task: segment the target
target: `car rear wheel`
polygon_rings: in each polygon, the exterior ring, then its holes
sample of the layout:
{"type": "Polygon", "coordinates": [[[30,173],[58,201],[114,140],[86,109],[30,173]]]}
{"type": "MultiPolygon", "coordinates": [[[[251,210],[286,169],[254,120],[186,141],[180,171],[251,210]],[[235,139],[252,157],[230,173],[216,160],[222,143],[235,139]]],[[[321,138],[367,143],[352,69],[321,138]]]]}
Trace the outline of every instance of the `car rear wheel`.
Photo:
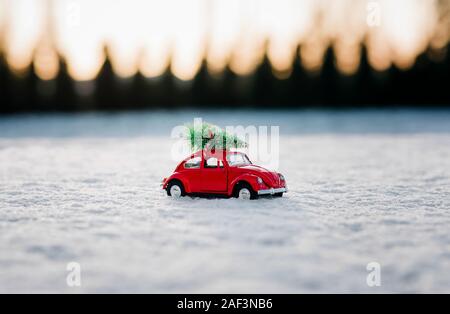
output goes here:
{"type": "Polygon", "coordinates": [[[167,187],[167,195],[172,197],[173,198],[179,198],[185,195],[185,193],[183,185],[179,182],[175,181],[176,182],[170,182],[167,187]]]}
{"type": "Polygon", "coordinates": [[[279,192],[281,193],[276,193],[275,192],[274,197],[282,197],[283,196],[283,192],[279,192]]]}
{"type": "Polygon", "coordinates": [[[250,185],[246,184],[240,184],[236,189],[236,191],[235,195],[238,199],[245,200],[250,200],[257,199],[258,197],[257,193],[252,189],[250,185]]]}

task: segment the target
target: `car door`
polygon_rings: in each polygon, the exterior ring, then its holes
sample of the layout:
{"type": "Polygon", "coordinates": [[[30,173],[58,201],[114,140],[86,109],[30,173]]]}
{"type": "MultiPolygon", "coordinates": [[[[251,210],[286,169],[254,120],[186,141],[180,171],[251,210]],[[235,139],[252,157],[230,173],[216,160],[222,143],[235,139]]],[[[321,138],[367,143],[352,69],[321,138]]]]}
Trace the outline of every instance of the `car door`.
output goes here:
{"type": "Polygon", "coordinates": [[[189,185],[190,191],[188,192],[193,193],[198,193],[201,191],[202,185],[201,187],[202,178],[201,169],[202,157],[200,156],[196,156],[186,161],[183,166],[184,169],[183,174],[184,178],[185,178],[189,185]]]}
{"type": "Polygon", "coordinates": [[[227,192],[227,169],[224,164],[223,160],[217,158],[217,156],[205,156],[201,173],[202,180],[201,184],[203,192],[218,193],[227,192]]]}

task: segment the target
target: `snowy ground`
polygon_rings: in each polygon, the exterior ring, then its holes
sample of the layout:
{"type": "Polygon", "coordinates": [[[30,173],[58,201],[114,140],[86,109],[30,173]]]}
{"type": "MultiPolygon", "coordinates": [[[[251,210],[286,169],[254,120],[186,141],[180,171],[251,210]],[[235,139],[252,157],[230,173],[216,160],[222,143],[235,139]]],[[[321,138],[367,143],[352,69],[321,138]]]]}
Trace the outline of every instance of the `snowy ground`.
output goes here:
{"type": "Polygon", "coordinates": [[[207,293],[358,292],[450,292],[450,111],[411,111],[307,112],[268,112],[257,114],[246,112],[155,113],[112,115],[38,116],[0,117],[0,292],[132,292],[207,293]],[[191,121],[195,115],[221,125],[244,124],[280,125],[281,139],[280,171],[287,177],[290,191],[284,198],[243,202],[233,199],[210,199],[186,198],[176,202],[159,191],[159,181],[173,170],[176,164],[167,157],[171,148],[170,129],[178,123],[191,121]],[[81,265],[82,287],[71,288],[66,285],[67,262],[77,262],[81,265]],[[375,261],[381,264],[381,287],[368,288],[366,264],[375,261]]]}

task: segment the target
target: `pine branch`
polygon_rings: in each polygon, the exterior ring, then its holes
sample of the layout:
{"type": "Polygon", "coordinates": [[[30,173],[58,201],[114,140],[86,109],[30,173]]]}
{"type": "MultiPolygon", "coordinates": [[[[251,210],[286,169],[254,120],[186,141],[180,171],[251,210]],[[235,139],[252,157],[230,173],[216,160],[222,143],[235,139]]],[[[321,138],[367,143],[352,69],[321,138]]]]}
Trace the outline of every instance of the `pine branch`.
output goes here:
{"type": "Polygon", "coordinates": [[[244,148],[249,145],[235,134],[231,134],[217,126],[206,122],[202,122],[202,124],[190,124],[186,125],[187,129],[186,139],[188,142],[192,151],[207,149],[209,150],[214,149],[219,149],[244,148]]]}

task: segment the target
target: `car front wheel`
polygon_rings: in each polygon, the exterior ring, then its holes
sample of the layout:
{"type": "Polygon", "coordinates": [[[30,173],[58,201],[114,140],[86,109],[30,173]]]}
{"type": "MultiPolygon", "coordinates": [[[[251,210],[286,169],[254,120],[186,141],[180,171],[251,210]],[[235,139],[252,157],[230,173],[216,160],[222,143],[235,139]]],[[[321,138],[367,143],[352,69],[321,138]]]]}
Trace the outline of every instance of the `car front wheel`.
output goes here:
{"type": "Polygon", "coordinates": [[[185,193],[183,185],[179,182],[170,182],[168,186],[167,187],[167,195],[172,197],[173,198],[179,198],[185,195],[185,193]]]}
{"type": "Polygon", "coordinates": [[[246,184],[241,184],[236,190],[236,192],[235,196],[239,199],[244,200],[250,200],[257,199],[258,197],[257,193],[252,189],[250,185],[246,184]]]}

